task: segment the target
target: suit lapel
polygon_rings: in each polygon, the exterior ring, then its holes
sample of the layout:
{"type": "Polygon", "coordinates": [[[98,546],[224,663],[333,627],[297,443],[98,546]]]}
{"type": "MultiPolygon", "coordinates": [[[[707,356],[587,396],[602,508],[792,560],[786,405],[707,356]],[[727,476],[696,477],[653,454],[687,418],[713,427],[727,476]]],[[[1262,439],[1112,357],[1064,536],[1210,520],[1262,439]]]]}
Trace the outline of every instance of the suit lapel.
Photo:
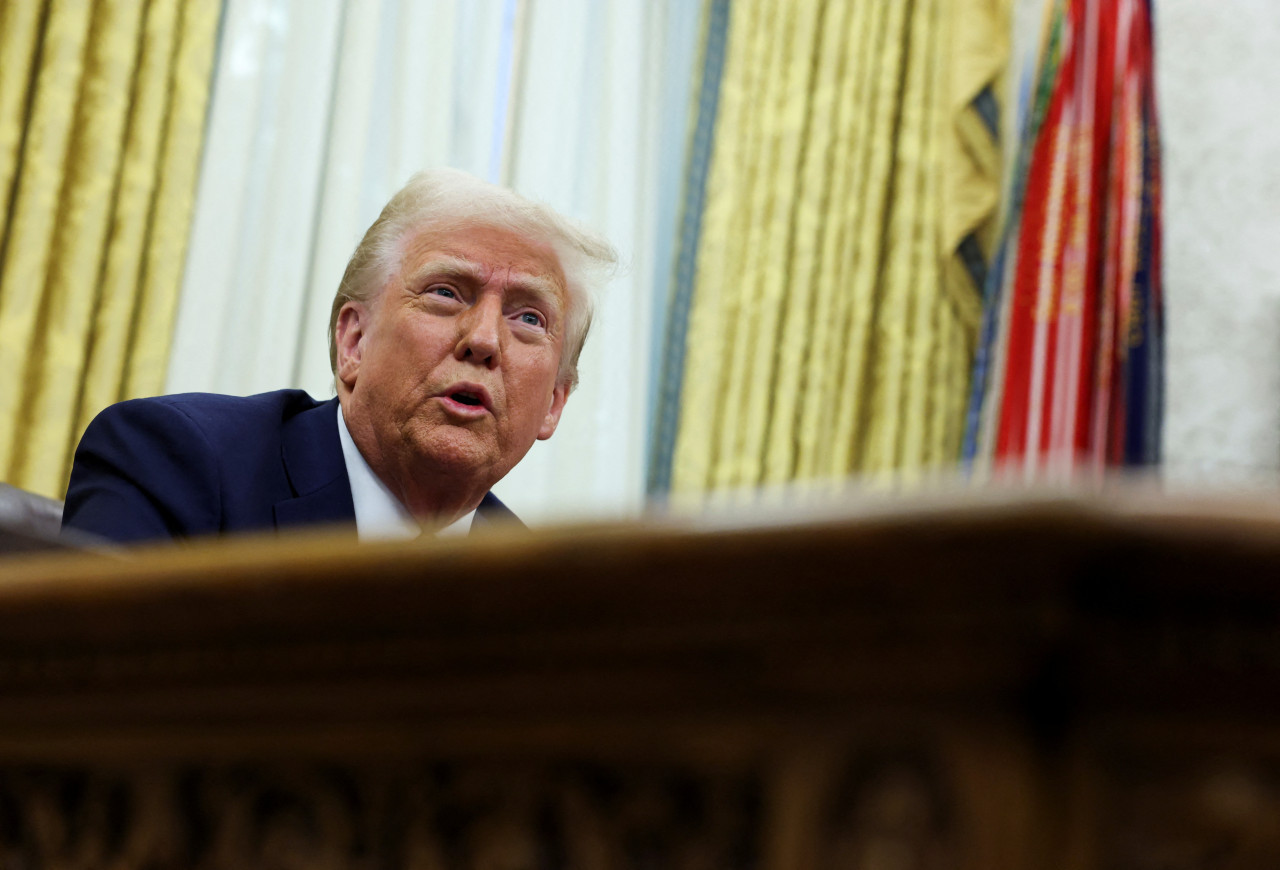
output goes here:
{"type": "Polygon", "coordinates": [[[507,527],[526,528],[513,512],[491,492],[485,495],[477,509],[471,528],[473,532],[479,527],[484,527],[491,524],[501,524],[507,527]]]}
{"type": "Polygon", "coordinates": [[[339,440],[336,414],[338,402],[336,398],[296,415],[284,424],[281,443],[282,459],[294,496],[274,504],[274,514],[277,528],[302,524],[353,523],[355,516],[350,486],[339,440]]]}

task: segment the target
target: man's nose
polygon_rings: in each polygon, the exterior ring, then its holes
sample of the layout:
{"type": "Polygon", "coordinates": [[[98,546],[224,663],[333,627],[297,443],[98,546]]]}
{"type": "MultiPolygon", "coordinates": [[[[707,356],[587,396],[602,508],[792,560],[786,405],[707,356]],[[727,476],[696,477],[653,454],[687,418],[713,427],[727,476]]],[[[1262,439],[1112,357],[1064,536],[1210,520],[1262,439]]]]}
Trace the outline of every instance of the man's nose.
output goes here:
{"type": "Polygon", "coordinates": [[[459,321],[460,334],[454,355],[460,360],[469,360],[490,367],[496,366],[500,360],[503,315],[500,300],[494,297],[482,297],[463,314],[459,321]]]}

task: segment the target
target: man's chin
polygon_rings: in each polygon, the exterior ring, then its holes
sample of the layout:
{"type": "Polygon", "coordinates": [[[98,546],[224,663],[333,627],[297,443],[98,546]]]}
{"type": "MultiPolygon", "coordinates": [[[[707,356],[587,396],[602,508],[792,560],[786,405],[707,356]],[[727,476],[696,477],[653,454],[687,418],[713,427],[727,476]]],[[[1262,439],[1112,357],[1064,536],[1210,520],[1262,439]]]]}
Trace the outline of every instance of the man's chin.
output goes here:
{"type": "Polygon", "coordinates": [[[422,480],[448,479],[462,483],[470,490],[483,484],[485,492],[512,469],[528,452],[535,440],[531,437],[523,449],[511,449],[519,446],[504,443],[490,427],[443,425],[437,420],[409,432],[402,444],[412,455],[412,465],[420,470],[422,480]]]}
{"type": "Polygon", "coordinates": [[[433,437],[425,438],[413,445],[414,465],[421,468],[427,478],[442,477],[480,481],[491,479],[495,483],[501,473],[494,477],[495,469],[501,467],[494,446],[465,432],[449,434],[445,437],[440,437],[440,433],[433,433],[433,437]]]}

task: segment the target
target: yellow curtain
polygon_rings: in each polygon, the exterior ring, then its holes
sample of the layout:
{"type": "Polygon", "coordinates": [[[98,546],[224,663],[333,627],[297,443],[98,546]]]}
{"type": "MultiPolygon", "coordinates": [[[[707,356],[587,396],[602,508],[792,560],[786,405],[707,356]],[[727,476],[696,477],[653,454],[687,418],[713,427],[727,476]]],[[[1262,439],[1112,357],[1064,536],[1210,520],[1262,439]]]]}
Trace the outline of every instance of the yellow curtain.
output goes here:
{"type": "Polygon", "coordinates": [[[0,475],[11,484],[57,498],[63,495],[75,443],[94,413],[114,401],[161,391],[187,238],[220,8],[219,0],[24,0],[0,4],[0,243],[0,368],[7,382],[0,390],[0,475]]]}
{"type": "Polygon", "coordinates": [[[1004,0],[733,0],[698,253],[672,476],[674,494],[883,472],[899,479],[955,463],[961,444],[971,361],[979,323],[981,279],[960,254],[965,241],[987,242],[998,201],[999,170],[996,141],[975,108],[974,98],[994,85],[1008,47],[1004,0]]]}

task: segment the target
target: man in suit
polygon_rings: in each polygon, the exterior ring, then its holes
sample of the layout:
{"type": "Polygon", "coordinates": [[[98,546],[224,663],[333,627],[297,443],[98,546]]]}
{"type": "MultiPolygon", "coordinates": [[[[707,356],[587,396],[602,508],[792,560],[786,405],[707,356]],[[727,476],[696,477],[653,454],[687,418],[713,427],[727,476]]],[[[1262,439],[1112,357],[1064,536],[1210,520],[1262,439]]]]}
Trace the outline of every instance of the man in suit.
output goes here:
{"type": "Polygon", "coordinates": [[[362,539],[469,530],[474,523],[515,518],[488,490],[524,456],[535,440],[552,437],[576,377],[576,364],[591,320],[591,280],[617,259],[608,243],[541,205],[452,169],[421,172],[393,197],[352,255],[333,303],[328,337],[337,398],[321,403],[297,389],[242,398],[197,393],[128,401],[108,408],[93,421],[76,449],[63,526],[123,542],[354,521],[362,539]]]}

